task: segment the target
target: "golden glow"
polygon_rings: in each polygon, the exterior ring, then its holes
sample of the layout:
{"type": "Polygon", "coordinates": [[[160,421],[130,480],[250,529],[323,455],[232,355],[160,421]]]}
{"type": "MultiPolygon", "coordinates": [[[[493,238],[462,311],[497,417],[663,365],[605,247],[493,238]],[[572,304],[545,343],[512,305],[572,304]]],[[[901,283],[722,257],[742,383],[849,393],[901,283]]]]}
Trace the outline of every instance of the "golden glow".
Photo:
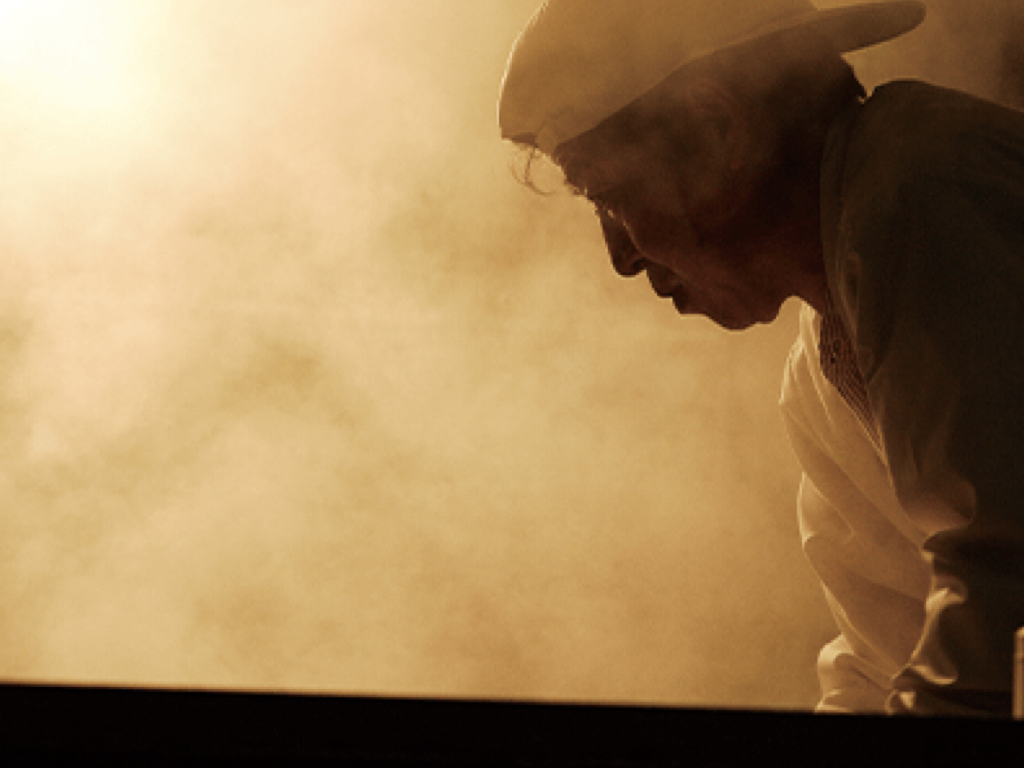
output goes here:
{"type": "Polygon", "coordinates": [[[85,2],[70,0],[0,0],[0,88],[23,104],[32,104],[44,114],[60,118],[61,125],[78,129],[90,127],[117,131],[116,126],[130,125],[138,116],[139,109],[146,99],[133,58],[133,35],[138,33],[146,4],[112,0],[85,2]]]}
{"type": "Polygon", "coordinates": [[[815,700],[814,656],[833,628],[799,548],[794,506],[796,476],[775,406],[792,323],[731,337],[701,321],[683,322],[642,283],[612,276],[592,215],[568,198],[538,196],[516,184],[495,124],[494,103],[508,48],[538,0],[0,0],[0,678],[454,695],[803,706],[815,700]]]}

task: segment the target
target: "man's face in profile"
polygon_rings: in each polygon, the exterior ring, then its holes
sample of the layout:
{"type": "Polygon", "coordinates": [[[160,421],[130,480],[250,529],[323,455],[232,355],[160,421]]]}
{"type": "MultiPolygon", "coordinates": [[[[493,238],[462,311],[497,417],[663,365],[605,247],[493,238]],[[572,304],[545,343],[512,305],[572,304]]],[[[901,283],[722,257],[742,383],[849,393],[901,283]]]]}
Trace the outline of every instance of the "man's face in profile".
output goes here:
{"type": "MultiPolygon", "coordinates": [[[[667,150],[668,142],[656,133],[631,143],[611,143],[597,130],[562,145],[555,154],[571,185],[595,205],[614,269],[627,278],[645,271],[657,296],[671,299],[679,314],[702,315],[730,331],[773,321],[785,300],[796,293],[789,281],[798,256],[789,245],[798,240],[788,231],[796,226],[784,213],[789,207],[771,199],[767,175],[753,160],[758,133],[743,122],[740,105],[717,105],[715,119],[701,125],[702,134],[688,139],[696,147],[685,155],[667,150]]],[[[701,98],[715,100],[715,94],[701,98]]]]}

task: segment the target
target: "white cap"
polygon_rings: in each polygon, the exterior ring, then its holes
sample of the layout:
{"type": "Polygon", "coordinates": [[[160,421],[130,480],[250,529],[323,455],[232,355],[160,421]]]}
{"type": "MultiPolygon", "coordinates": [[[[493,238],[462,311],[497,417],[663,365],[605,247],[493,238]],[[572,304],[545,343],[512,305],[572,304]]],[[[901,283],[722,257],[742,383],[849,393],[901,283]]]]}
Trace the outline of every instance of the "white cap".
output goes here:
{"type": "Polygon", "coordinates": [[[840,53],[864,47],[904,34],[922,22],[926,8],[919,2],[884,2],[818,11],[809,0],[547,0],[533,17],[516,42],[508,62],[499,99],[499,123],[503,138],[535,146],[549,154],[560,144],[587,131],[650,90],[682,66],[718,51],[785,31],[803,29],[822,35],[840,53]]]}

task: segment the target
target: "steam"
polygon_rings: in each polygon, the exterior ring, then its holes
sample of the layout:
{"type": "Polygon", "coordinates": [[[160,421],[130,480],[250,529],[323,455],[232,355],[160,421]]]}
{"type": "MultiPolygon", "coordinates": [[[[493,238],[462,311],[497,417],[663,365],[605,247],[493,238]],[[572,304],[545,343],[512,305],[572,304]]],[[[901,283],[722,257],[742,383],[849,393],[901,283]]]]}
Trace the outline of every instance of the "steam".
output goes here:
{"type": "Polygon", "coordinates": [[[796,309],[788,306],[778,326],[735,337],[698,320],[683,322],[642,285],[620,281],[606,266],[592,218],[568,197],[540,198],[514,182],[494,125],[494,99],[508,47],[535,3],[481,0],[108,2],[0,4],[8,46],[1,45],[0,237],[5,277],[0,289],[0,619],[5,630],[0,675],[12,679],[352,692],[800,707],[815,701],[814,655],[832,631],[816,586],[799,553],[793,507],[797,477],[774,409],[796,309]]]}

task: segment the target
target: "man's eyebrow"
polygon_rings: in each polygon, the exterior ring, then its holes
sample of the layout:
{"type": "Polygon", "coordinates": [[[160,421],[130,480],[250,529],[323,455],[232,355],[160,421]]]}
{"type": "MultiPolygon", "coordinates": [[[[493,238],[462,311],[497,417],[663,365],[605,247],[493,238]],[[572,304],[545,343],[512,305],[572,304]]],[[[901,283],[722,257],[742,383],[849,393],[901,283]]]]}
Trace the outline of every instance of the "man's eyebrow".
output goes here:
{"type": "Polygon", "coordinates": [[[573,197],[584,199],[590,203],[600,207],[603,205],[602,198],[611,189],[608,188],[596,191],[584,189],[568,181],[564,183],[573,197]]]}
{"type": "Polygon", "coordinates": [[[569,155],[568,157],[562,156],[555,159],[557,165],[561,167],[565,185],[575,196],[587,196],[587,186],[585,182],[588,170],[593,170],[593,166],[582,157],[569,155]]]}

